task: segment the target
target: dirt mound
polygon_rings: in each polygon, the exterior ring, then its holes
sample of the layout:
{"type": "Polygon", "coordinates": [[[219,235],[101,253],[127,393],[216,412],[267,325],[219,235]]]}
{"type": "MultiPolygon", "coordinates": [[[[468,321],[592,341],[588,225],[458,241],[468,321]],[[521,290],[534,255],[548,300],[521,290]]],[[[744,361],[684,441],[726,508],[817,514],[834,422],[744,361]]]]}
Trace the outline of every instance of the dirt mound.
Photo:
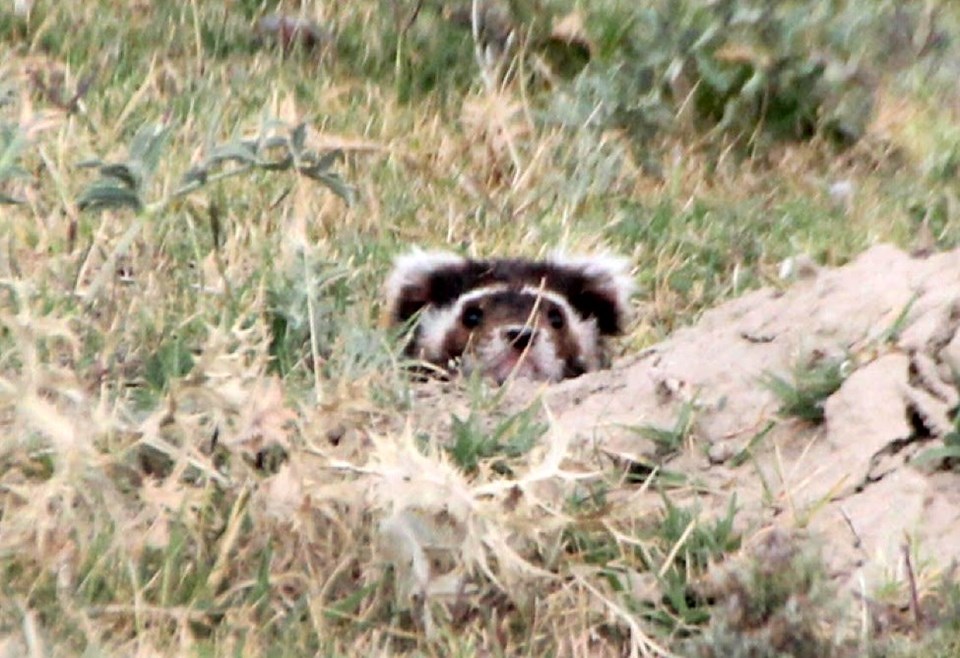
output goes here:
{"type": "Polygon", "coordinates": [[[693,417],[693,430],[682,450],[663,467],[695,476],[698,501],[703,508],[725,510],[733,493],[741,507],[740,522],[754,528],[782,524],[809,528],[825,540],[828,565],[836,575],[853,577],[871,589],[902,572],[904,542],[908,541],[920,561],[945,565],[960,555],[960,480],[955,473],[935,470],[936,461],[921,467],[911,462],[918,452],[937,445],[951,427],[951,413],[959,400],[952,373],[960,367],[960,251],[916,259],[890,246],[876,246],[846,266],[833,270],[801,267],[785,290],[763,288],[705,313],[700,321],[648,350],[617,363],[614,368],[549,387],[544,396],[559,429],[577,441],[623,459],[649,462],[657,447],[639,427],[673,427],[685,408],[693,417]],[[781,401],[764,382],[772,374],[787,376],[798,364],[812,361],[836,362],[844,383],[824,401],[821,424],[791,419],[780,413],[781,401]]]}

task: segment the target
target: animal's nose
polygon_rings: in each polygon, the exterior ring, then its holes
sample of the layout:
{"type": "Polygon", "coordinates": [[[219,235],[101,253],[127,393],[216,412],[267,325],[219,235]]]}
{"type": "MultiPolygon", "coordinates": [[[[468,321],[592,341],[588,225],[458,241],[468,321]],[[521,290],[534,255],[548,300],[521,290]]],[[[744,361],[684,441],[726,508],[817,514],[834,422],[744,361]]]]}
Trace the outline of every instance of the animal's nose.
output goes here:
{"type": "Polygon", "coordinates": [[[506,339],[515,350],[522,351],[526,349],[532,344],[535,338],[535,330],[528,327],[516,327],[507,329],[504,334],[506,339]]]}

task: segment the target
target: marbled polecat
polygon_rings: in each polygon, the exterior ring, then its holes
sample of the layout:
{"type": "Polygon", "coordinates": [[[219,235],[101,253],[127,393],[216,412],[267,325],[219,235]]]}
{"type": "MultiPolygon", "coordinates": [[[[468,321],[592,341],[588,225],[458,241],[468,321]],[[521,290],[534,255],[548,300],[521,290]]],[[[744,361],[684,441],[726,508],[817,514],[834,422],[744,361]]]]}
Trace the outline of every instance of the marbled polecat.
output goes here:
{"type": "Polygon", "coordinates": [[[569,257],[553,256],[541,261],[518,259],[473,260],[450,253],[415,250],[397,258],[386,284],[387,311],[390,324],[403,324],[418,314],[405,354],[445,369],[460,369],[465,375],[478,370],[502,384],[511,374],[532,379],[556,381],[599,368],[605,362],[605,337],[620,334],[626,326],[632,284],[626,259],[608,256],[569,257]]]}

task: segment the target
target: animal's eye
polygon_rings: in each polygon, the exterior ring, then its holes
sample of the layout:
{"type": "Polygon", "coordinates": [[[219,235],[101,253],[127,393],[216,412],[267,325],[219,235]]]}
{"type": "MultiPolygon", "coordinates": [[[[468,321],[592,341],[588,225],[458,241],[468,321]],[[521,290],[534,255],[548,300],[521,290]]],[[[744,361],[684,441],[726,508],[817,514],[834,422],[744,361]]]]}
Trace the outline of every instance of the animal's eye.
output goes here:
{"type": "Polygon", "coordinates": [[[550,324],[555,330],[560,330],[564,328],[565,324],[565,320],[563,312],[558,307],[553,307],[548,310],[547,317],[550,324]]]}
{"type": "Polygon", "coordinates": [[[472,305],[465,308],[461,317],[461,321],[464,327],[468,329],[473,329],[479,326],[483,318],[483,310],[478,306],[472,305]]]}

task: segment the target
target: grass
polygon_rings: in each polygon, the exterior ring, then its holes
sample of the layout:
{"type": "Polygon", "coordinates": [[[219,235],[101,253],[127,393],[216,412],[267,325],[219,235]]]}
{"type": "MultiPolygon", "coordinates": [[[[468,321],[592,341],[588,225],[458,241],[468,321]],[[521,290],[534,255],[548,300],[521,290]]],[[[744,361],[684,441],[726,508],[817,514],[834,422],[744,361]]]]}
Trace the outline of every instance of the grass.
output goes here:
{"type": "Polygon", "coordinates": [[[464,420],[454,415],[451,420],[452,441],[447,451],[456,465],[469,473],[475,473],[481,462],[486,462],[497,472],[509,471],[509,460],[519,457],[531,450],[537,441],[547,430],[547,426],[537,420],[536,407],[531,407],[510,415],[488,428],[483,426],[480,413],[472,412],[464,420]],[[497,455],[502,455],[502,461],[496,459],[497,455]]]}
{"type": "Polygon", "coordinates": [[[649,425],[635,428],[636,432],[642,437],[652,442],[655,448],[655,457],[664,459],[680,452],[688,441],[694,435],[696,424],[695,414],[696,410],[696,400],[681,403],[676,419],[672,426],[664,427],[649,425]]]}
{"type": "MultiPolygon", "coordinates": [[[[695,52],[668,38],[671,57],[694,57],[712,86],[702,116],[687,122],[681,99],[648,84],[669,67],[669,57],[628,70],[633,53],[656,55],[644,42],[658,3],[545,1],[538,12],[513,2],[533,37],[529,49],[515,52],[513,75],[494,82],[480,70],[469,28],[451,21],[443,3],[389,3],[376,0],[279,6],[334,30],[332,53],[259,41],[253,24],[276,3],[126,3],[97,1],[33,2],[28,12],[0,11],[0,592],[0,655],[342,655],[348,653],[459,655],[616,655],[680,651],[680,636],[703,633],[710,602],[688,598],[691,579],[740,549],[726,519],[708,523],[679,502],[641,520],[622,495],[657,496],[644,485],[563,464],[564,445],[534,415],[499,416],[495,392],[472,390],[464,413],[449,396],[426,397],[403,376],[394,339],[379,327],[381,283],[394,254],[414,243],[480,254],[538,255],[557,246],[583,252],[608,245],[637,264],[639,320],[619,344],[623,352],[638,350],[697,318],[706,308],[775,279],[781,259],[803,251],[825,265],[842,264],[876,241],[943,249],[959,243],[955,178],[958,144],[955,90],[960,16],[949,3],[928,3],[936,21],[905,9],[906,41],[890,49],[892,6],[858,0],[836,3],[840,18],[816,14],[801,32],[838,63],[860,62],[874,96],[872,120],[859,141],[843,149],[825,133],[798,140],[746,138],[742,124],[723,123],[723,106],[749,101],[750,88],[724,84],[714,51],[695,52]],[[548,26],[577,9],[593,54],[585,68],[555,41],[548,26]],[[855,192],[840,206],[828,191],[841,180],[855,192]],[[665,569],[649,591],[630,588],[665,569]]],[[[680,2],[676,24],[701,29],[711,18],[680,2]]],[[[683,442],[689,421],[665,433],[667,450],[683,442]]],[[[804,408],[816,409],[824,393],[803,391],[804,408]]]]}
{"type": "Polygon", "coordinates": [[[849,367],[847,358],[830,357],[820,354],[813,354],[798,360],[794,367],[789,379],[773,373],[767,373],[760,382],[773,393],[780,402],[779,413],[787,417],[794,417],[814,424],[823,422],[825,415],[825,404],[827,399],[841,387],[849,367]]]}

